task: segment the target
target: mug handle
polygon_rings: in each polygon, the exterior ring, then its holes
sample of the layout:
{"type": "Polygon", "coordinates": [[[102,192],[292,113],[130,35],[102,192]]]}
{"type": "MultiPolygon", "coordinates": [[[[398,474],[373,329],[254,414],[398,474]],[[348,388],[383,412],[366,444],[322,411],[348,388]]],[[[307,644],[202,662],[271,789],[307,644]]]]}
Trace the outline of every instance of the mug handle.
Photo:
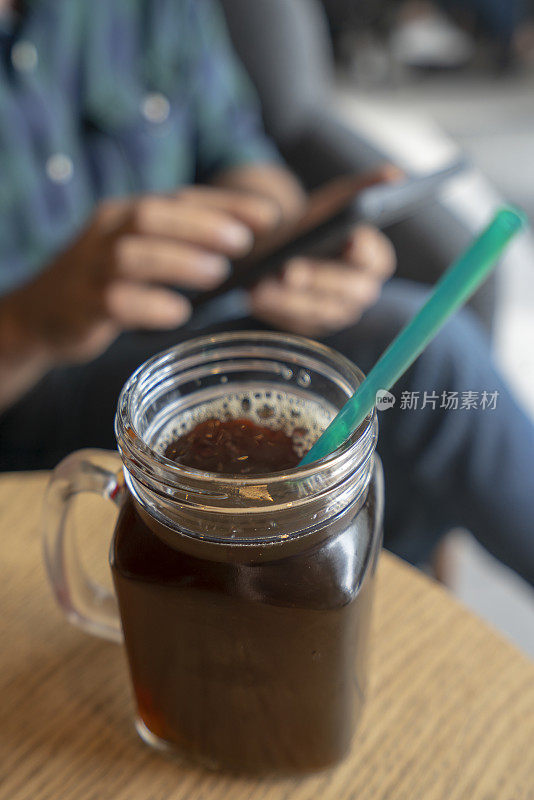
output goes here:
{"type": "Polygon", "coordinates": [[[121,460],[118,454],[100,450],[87,449],[73,453],[60,462],[53,472],[46,491],[44,505],[44,554],[47,571],[56,599],[69,621],[92,634],[119,643],[123,641],[123,636],[117,600],[114,593],[90,580],[81,563],[72,525],[68,524],[69,512],[73,498],[82,493],[94,493],[112,502],[120,508],[125,497],[125,487],[121,460]]]}

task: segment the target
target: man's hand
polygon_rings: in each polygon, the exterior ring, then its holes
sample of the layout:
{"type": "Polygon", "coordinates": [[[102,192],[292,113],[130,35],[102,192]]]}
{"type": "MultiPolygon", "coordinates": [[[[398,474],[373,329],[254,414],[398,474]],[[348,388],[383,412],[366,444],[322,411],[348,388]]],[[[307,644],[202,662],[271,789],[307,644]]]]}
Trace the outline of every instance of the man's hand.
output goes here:
{"type": "Polygon", "coordinates": [[[360,224],[348,241],[343,257],[338,261],[317,261],[309,259],[293,259],[287,266],[281,278],[266,278],[251,293],[252,308],[256,316],[272,325],[299,334],[314,337],[320,337],[341,329],[357,322],[365,310],[377,301],[383,284],[394,272],[396,264],[395,252],[389,239],[374,227],[360,224]]]}
{"type": "Polygon", "coordinates": [[[171,329],[184,323],[190,315],[190,305],[184,297],[169,287],[208,290],[223,281],[229,270],[229,259],[245,255],[252,246],[255,236],[267,232],[278,223],[280,212],[275,203],[257,196],[246,196],[242,192],[204,187],[190,187],[173,196],[148,196],[133,200],[106,202],[99,207],[87,229],[76,242],[33,282],[3,299],[0,305],[0,315],[8,319],[26,343],[46,350],[52,361],[90,359],[104,349],[121,330],[134,328],[155,329],[171,329]]]}
{"type": "Polygon", "coordinates": [[[147,196],[136,199],[106,202],[99,207],[85,232],[42,273],[32,282],[0,299],[0,411],[29,389],[47,371],[60,363],[90,360],[103,352],[122,330],[134,328],[155,329],[172,329],[184,323],[190,315],[190,304],[179,292],[180,288],[209,289],[223,281],[229,271],[229,260],[247,254],[257,235],[266,234],[278,224],[281,212],[278,204],[272,200],[225,188],[190,187],[172,196],[147,196]]]}

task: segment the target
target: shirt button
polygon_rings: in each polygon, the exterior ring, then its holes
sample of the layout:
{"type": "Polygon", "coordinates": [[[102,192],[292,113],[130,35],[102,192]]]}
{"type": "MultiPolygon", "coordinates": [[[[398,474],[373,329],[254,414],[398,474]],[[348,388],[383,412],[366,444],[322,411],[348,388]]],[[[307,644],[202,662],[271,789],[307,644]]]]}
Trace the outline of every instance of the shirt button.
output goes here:
{"type": "Polygon", "coordinates": [[[72,159],[66,155],[61,153],[57,153],[52,155],[47,159],[45,168],[48,178],[52,181],[59,184],[66,184],[71,178],[74,170],[72,159]]]}
{"type": "Polygon", "coordinates": [[[36,47],[32,42],[25,40],[20,40],[11,48],[11,61],[14,68],[20,72],[30,72],[34,70],[38,62],[38,55],[36,47]]]}
{"type": "Polygon", "coordinates": [[[164,122],[168,119],[170,112],[170,101],[161,93],[150,93],[146,95],[141,104],[141,112],[147,121],[156,124],[160,124],[164,122]]]}

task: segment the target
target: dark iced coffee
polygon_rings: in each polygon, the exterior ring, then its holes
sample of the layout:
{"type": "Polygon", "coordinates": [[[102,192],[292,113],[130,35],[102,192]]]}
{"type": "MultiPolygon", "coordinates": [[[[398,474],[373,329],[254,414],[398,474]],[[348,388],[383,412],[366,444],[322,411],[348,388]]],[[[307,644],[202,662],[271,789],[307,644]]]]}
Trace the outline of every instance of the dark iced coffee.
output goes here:
{"type": "Polygon", "coordinates": [[[147,744],[212,768],[251,773],[287,774],[320,770],[338,762],[349,750],[364,699],[366,647],[375,567],[381,543],[383,491],[380,463],[375,454],[378,432],[375,412],[330,456],[300,468],[300,461],[364,378],[355,365],[324,345],[285,333],[248,331],[211,334],[183,342],[143,363],[126,382],[118,402],[115,426],[119,455],[85,449],[68,457],[55,469],[46,498],[45,552],[48,571],[58,602],[70,620],[91,633],[125,644],[135,698],[137,731],[147,744]],[[94,492],[120,508],[109,557],[117,596],[90,580],[83,570],[73,527],[68,523],[71,500],[81,492],[94,492]]]}

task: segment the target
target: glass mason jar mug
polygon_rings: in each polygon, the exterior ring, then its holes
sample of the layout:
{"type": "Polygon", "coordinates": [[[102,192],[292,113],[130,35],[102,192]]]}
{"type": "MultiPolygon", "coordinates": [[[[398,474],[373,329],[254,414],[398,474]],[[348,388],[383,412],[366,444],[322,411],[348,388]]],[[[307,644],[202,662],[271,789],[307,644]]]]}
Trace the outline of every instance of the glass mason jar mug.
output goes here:
{"type": "Polygon", "coordinates": [[[375,412],[333,455],[305,467],[259,476],[228,476],[187,468],[163,456],[168,442],[206,417],[245,417],[314,440],[360,383],[363,374],[344,357],[317,343],[282,333],[226,333],[189,341],[151,359],[136,371],[121,392],[116,417],[116,434],[122,462],[112,471],[104,466],[110,455],[88,450],[68,456],[54,471],[46,498],[45,551],[47,567],[56,597],[69,619],[94,634],[125,643],[137,709],[136,728],[147,744],[182,754],[210,767],[250,772],[292,773],[318,770],[338,762],[348,751],[364,697],[366,650],[375,567],[381,544],[383,493],[380,463],[376,455],[377,425],[375,412]],[[68,521],[71,498],[83,491],[97,492],[121,507],[109,554],[116,595],[94,585],[82,570],[68,521]]]}

